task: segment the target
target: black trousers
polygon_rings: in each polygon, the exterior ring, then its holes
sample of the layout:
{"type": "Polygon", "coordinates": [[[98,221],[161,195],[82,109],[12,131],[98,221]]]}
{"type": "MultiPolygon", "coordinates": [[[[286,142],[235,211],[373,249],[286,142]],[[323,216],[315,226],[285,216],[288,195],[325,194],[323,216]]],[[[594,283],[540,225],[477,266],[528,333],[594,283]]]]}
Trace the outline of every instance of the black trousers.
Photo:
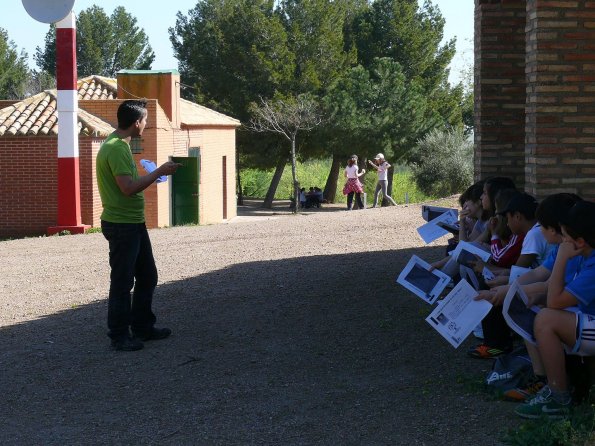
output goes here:
{"type": "Polygon", "coordinates": [[[109,244],[109,261],[111,269],[108,305],[108,336],[113,339],[120,338],[129,334],[129,327],[134,332],[145,332],[150,331],[156,320],[151,308],[152,304],[153,293],[156,286],[158,277],[149,237],[145,224],[117,223],[102,221],[101,225],[103,234],[109,244]],[[134,290],[131,297],[131,291],[134,286],[134,290]]]}
{"type": "Polygon", "coordinates": [[[355,193],[355,195],[359,210],[364,208],[363,202],[361,197],[361,193],[350,192],[347,196],[347,204],[348,210],[351,210],[353,206],[353,199],[355,193]]]}
{"type": "Polygon", "coordinates": [[[482,326],[484,338],[484,344],[498,349],[505,350],[512,348],[513,343],[512,332],[502,314],[503,306],[494,306],[482,321],[482,326]]]}

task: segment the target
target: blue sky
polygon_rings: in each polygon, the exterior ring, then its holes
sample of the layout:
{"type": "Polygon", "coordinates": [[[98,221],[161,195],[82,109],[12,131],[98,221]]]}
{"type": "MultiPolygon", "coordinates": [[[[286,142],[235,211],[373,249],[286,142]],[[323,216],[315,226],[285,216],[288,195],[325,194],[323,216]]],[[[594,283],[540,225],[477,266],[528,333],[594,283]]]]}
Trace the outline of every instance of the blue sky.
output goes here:
{"type": "MultiPolygon", "coordinates": [[[[147,33],[150,43],[156,55],[153,69],[166,69],[177,68],[177,62],[173,55],[169,39],[168,28],[174,26],[177,12],[181,11],[184,15],[197,4],[196,0],[172,0],[159,2],[159,11],[152,5],[156,3],[143,0],[76,0],[74,7],[75,13],[96,4],[100,5],[109,16],[117,6],[123,5],[130,14],[137,18],[139,26],[147,33]]],[[[474,4],[473,0],[433,0],[432,2],[439,7],[446,20],[445,38],[457,37],[457,54],[451,66],[451,82],[456,82],[462,69],[473,62],[473,16],[474,4]]],[[[30,66],[35,67],[33,56],[37,46],[43,47],[45,35],[50,25],[37,22],[28,16],[20,0],[4,0],[0,22],[0,28],[4,28],[8,33],[10,40],[14,41],[19,50],[23,49],[28,53],[30,66]]],[[[420,5],[424,1],[419,0],[420,5]]]]}

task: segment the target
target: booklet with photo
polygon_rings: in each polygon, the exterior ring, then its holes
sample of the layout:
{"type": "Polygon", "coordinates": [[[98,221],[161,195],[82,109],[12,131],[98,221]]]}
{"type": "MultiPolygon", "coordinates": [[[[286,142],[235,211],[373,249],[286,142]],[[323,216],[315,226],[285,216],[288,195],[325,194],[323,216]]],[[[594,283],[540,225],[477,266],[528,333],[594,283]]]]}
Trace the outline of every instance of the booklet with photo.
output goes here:
{"type": "Polygon", "coordinates": [[[458,217],[456,210],[450,210],[443,213],[434,219],[423,225],[417,228],[417,232],[426,244],[431,242],[445,235],[449,234],[449,231],[439,226],[439,223],[444,223],[452,226],[456,224],[458,217]]]}
{"type": "Polygon", "coordinates": [[[478,294],[466,280],[461,280],[453,289],[425,320],[446,339],[455,349],[461,344],[488,313],[492,307],[492,304],[484,300],[473,300],[478,294]]]}
{"type": "Polygon", "coordinates": [[[433,304],[438,298],[446,286],[451,280],[449,276],[438,270],[429,271],[431,265],[415,255],[413,255],[405,267],[399,275],[396,282],[400,284],[428,303],[433,304]]]}
{"type": "MultiPolygon", "coordinates": [[[[503,315],[509,327],[524,339],[533,344],[537,344],[534,335],[534,323],[536,315],[540,311],[540,307],[536,306],[527,307],[528,302],[528,298],[521,285],[514,281],[510,287],[503,304],[503,315]]],[[[579,311],[578,307],[574,306],[563,309],[566,311],[574,312],[575,313],[579,311]]]]}
{"type": "Polygon", "coordinates": [[[435,219],[444,213],[449,211],[458,214],[457,209],[427,205],[422,205],[422,218],[428,222],[435,219]]]}
{"type": "Polygon", "coordinates": [[[502,313],[509,327],[523,338],[533,344],[537,343],[534,337],[533,327],[534,321],[540,307],[534,306],[530,308],[527,307],[528,299],[526,294],[522,288],[517,282],[513,282],[509,289],[504,301],[502,313]]]}
{"type": "Polygon", "coordinates": [[[490,251],[487,251],[481,247],[475,244],[469,242],[461,241],[457,245],[457,246],[452,252],[452,258],[456,260],[460,264],[472,268],[474,263],[478,260],[484,261],[484,263],[488,261],[491,255],[490,251]]]}
{"type": "MultiPolygon", "coordinates": [[[[152,161],[144,159],[141,159],[140,162],[141,166],[144,168],[147,173],[151,173],[157,168],[156,164],[152,161]]],[[[157,178],[156,183],[166,182],[167,181],[167,177],[168,176],[164,175],[157,178]]]]}

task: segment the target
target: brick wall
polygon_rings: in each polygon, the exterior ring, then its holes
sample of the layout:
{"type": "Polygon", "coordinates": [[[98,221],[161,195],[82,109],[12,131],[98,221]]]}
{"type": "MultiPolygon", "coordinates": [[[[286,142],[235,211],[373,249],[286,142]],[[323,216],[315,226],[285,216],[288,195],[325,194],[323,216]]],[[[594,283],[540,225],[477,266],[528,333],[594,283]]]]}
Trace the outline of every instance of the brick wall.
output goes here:
{"type": "MultiPolygon", "coordinates": [[[[0,218],[0,237],[15,237],[46,234],[48,227],[57,225],[57,137],[36,137],[6,137],[0,138],[0,218]]],[[[79,165],[81,196],[81,218],[83,224],[98,226],[101,206],[94,173],[95,158],[100,142],[91,138],[79,137],[79,165]]]]}
{"type": "Polygon", "coordinates": [[[0,141],[0,216],[0,237],[16,237],[28,235],[42,235],[46,233],[49,226],[56,226],[57,214],[57,137],[2,137],[0,141]]]}
{"type": "Polygon", "coordinates": [[[201,154],[199,196],[199,224],[214,224],[223,222],[223,205],[222,158],[226,155],[227,175],[227,218],[231,219],[237,215],[235,180],[235,128],[231,127],[223,128],[205,128],[188,130],[189,147],[200,147],[201,154]]]}
{"type": "Polygon", "coordinates": [[[524,183],[524,136],[525,112],[525,0],[475,0],[475,173],[477,178],[484,178],[488,176],[501,175],[512,177],[521,188],[524,183]]]}
{"type": "Polygon", "coordinates": [[[80,179],[81,219],[83,224],[87,224],[96,227],[100,227],[100,217],[103,210],[100,197],[95,173],[96,163],[96,157],[103,140],[89,137],[79,137],[79,161],[80,179]]]}
{"type": "Polygon", "coordinates": [[[595,79],[595,2],[571,0],[545,1],[527,0],[527,86],[526,167],[527,191],[541,198],[555,192],[575,192],[587,198],[595,198],[595,88],[592,83],[595,79]]]}

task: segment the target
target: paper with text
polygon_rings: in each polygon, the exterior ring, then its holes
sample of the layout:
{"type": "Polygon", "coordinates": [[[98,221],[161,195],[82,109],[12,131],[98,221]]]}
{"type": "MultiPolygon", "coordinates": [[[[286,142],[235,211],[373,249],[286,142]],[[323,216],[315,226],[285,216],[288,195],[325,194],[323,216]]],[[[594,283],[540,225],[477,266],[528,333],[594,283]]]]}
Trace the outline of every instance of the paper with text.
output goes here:
{"type": "Polygon", "coordinates": [[[455,348],[459,346],[488,313],[492,307],[490,303],[484,300],[475,301],[474,297],[478,295],[477,291],[465,280],[461,280],[453,289],[425,320],[435,329],[455,348]]]}

